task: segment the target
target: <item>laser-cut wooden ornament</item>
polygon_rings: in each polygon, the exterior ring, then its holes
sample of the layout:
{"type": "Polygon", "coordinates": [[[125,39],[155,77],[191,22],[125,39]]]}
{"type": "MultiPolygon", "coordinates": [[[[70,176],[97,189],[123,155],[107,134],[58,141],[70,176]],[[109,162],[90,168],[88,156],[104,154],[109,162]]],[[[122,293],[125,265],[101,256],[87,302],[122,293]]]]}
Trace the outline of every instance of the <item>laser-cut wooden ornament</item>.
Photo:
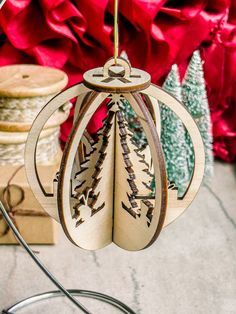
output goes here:
{"type": "Polygon", "coordinates": [[[42,110],[34,122],[27,141],[25,158],[26,170],[29,182],[36,196],[49,215],[60,222],[68,238],[75,244],[85,249],[94,250],[105,246],[113,242],[122,248],[128,250],[140,250],[152,244],[158,236],[163,226],[168,224],[180,215],[189,205],[194,198],[200,186],[204,172],[204,148],[199,131],[192,117],[179,101],[165,91],[151,83],[149,73],[131,67],[128,61],[121,58],[112,58],[102,67],[85,72],[83,83],[71,87],[53,98],[42,110]],[[159,137],[160,121],[156,100],[169,107],[182,121],[192,140],[195,157],[195,165],[191,180],[184,196],[180,199],[177,194],[177,187],[173,184],[169,184],[166,172],[164,158],[159,137]],[[54,194],[50,195],[45,192],[39,178],[35,161],[37,142],[44,125],[53,113],[62,105],[77,96],[73,127],[64,150],[60,168],[54,180],[54,194]],[[128,101],[136,113],[147,138],[148,146],[142,151],[132,142],[132,133],[122,112],[121,103],[124,98],[128,101]],[[91,139],[86,130],[89,121],[97,109],[106,99],[108,112],[102,127],[97,134],[97,139],[91,139]],[[155,196],[151,195],[150,182],[154,174],[155,180],[155,196]]]}

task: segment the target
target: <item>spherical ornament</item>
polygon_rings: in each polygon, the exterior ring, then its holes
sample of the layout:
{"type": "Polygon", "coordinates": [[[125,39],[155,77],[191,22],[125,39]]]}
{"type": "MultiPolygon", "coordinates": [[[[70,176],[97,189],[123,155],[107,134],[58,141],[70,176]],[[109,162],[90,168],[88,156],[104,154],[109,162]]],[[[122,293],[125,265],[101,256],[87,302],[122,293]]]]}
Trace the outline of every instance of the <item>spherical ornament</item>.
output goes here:
{"type": "Polygon", "coordinates": [[[42,110],[34,122],[28,138],[25,157],[26,170],[29,182],[36,196],[49,215],[60,222],[66,235],[74,244],[85,249],[94,250],[105,246],[113,242],[125,250],[140,250],[149,246],[155,241],[163,227],[179,216],[189,205],[195,196],[200,186],[204,171],[204,150],[202,140],[198,129],[192,117],[179,101],[163,90],[151,83],[149,74],[138,69],[131,68],[129,62],[121,58],[111,59],[101,68],[90,70],[84,74],[84,82],[69,88],[52,99],[42,110]],[[168,182],[163,152],[160,141],[160,119],[156,101],[164,104],[181,119],[192,141],[195,155],[195,162],[192,176],[185,194],[179,199],[177,192],[178,185],[168,182]],[[39,178],[35,161],[37,142],[44,125],[53,113],[65,103],[77,97],[75,109],[74,124],[63,153],[60,169],[54,179],[54,193],[50,195],[45,192],[39,178]],[[128,102],[136,114],[147,139],[148,146],[144,148],[138,147],[133,139],[133,131],[129,127],[122,109],[122,102],[128,102]],[[96,138],[92,139],[87,133],[86,128],[93,115],[99,107],[106,100],[108,113],[96,138]],[[155,193],[152,192],[155,179],[155,193]]]}

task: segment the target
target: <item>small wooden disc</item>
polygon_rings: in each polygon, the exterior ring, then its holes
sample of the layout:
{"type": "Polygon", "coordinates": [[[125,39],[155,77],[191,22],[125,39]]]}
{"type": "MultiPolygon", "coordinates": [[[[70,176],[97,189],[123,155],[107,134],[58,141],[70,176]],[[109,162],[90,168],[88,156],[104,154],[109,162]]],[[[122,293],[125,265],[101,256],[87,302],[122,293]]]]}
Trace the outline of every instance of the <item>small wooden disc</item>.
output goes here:
{"type": "Polygon", "coordinates": [[[38,65],[12,65],[0,67],[0,96],[7,97],[32,97],[48,95],[57,93],[61,91],[66,86],[68,82],[68,78],[66,74],[62,71],[57,69],[52,68],[38,65]]]}
{"type": "Polygon", "coordinates": [[[151,83],[151,79],[150,75],[146,72],[135,68],[131,68],[129,63],[126,59],[118,58],[116,64],[113,58],[107,61],[103,68],[101,67],[90,70],[84,73],[84,84],[88,87],[98,91],[117,93],[122,93],[139,91],[144,89],[148,87],[151,83]]]}

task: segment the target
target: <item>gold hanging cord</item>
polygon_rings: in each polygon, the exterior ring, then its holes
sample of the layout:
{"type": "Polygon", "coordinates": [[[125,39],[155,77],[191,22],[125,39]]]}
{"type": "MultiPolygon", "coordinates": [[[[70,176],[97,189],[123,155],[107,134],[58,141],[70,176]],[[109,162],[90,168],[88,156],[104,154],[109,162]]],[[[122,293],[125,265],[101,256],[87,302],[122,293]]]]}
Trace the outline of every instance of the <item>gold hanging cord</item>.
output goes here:
{"type": "Polygon", "coordinates": [[[117,64],[117,59],[119,51],[119,39],[118,22],[118,0],[114,0],[114,56],[115,64],[117,64]]]}

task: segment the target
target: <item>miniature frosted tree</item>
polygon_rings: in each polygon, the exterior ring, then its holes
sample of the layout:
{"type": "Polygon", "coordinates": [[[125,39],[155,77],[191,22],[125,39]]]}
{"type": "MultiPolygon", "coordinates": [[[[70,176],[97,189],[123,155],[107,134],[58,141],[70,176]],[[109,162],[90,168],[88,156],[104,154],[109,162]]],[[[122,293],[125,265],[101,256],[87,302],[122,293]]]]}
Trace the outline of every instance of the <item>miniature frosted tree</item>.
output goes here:
{"type": "MultiPolygon", "coordinates": [[[[126,99],[123,99],[121,104],[120,105],[121,108],[124,115],[124,117],[127,122],[129,127],[132,132],[132,138],[134,142],[139,148],[143,148],[147,146],[147,141],[146,136],[143,130],[135,112],[126,99]]],[[[121,57],[127,60],[128,60],[128,57],[125,51],[121,51],[121,57]]]]}
{"type": "MultiPolygon", "coordinates": [[[[180,119],[176,115],[173,111],[163,104],[161,104],[161,142],[165,158],[166,165],[168,178],[169,182],[174,182],[178,189],[179,194],[182,195],[186,188],[190,177],[189,173],[187,160],[186,156],[187,154],[187,150],[185,134],[185,129],[180,119]]],[[[171,70],[164,83],[163,89],[171,94],[181,101],[181,87],[179,75],[177,65],[173,65],[171,70]]],[[[154,186],[154,182],[152,182],[152,187],[154,186]]]]}
{"type": "MultiPolygon", "coordinates": [[[[184,80],[182,87],[182,92],[183,102],[195,120],[198,126],[203,139],[204,144],[205,148],[205,179],[207,179],[213,175],[213,164],[212,141],[211,124],[209,108],[206,92],[204,76],[202,62],[199,51],[195,51],[190,61],[184,80]]],[[[188,134],[186,139],[188,146],[188,163],[189,171],[192,172],[194,163],[194,155],[192,143],[188,134]]]]}
{"type": "Polygon", "coordinates": [[[150,184],[151,192],[150,194],[153,198],[155,195],[155,178],[153,175],[153,177],[150,184]]]}
{"type": "Polygon", "coordinates": [[[132,132],[132,138],[134,142],[139,148],[143,148],[147,146],[147,139],[145,134],[138,119],[136,114],[133,109],[129,103],[125,98],[124,100],[122,100],[121,108],[123,112],[125,120],[127,121],[129,127],[132,132]]]}

